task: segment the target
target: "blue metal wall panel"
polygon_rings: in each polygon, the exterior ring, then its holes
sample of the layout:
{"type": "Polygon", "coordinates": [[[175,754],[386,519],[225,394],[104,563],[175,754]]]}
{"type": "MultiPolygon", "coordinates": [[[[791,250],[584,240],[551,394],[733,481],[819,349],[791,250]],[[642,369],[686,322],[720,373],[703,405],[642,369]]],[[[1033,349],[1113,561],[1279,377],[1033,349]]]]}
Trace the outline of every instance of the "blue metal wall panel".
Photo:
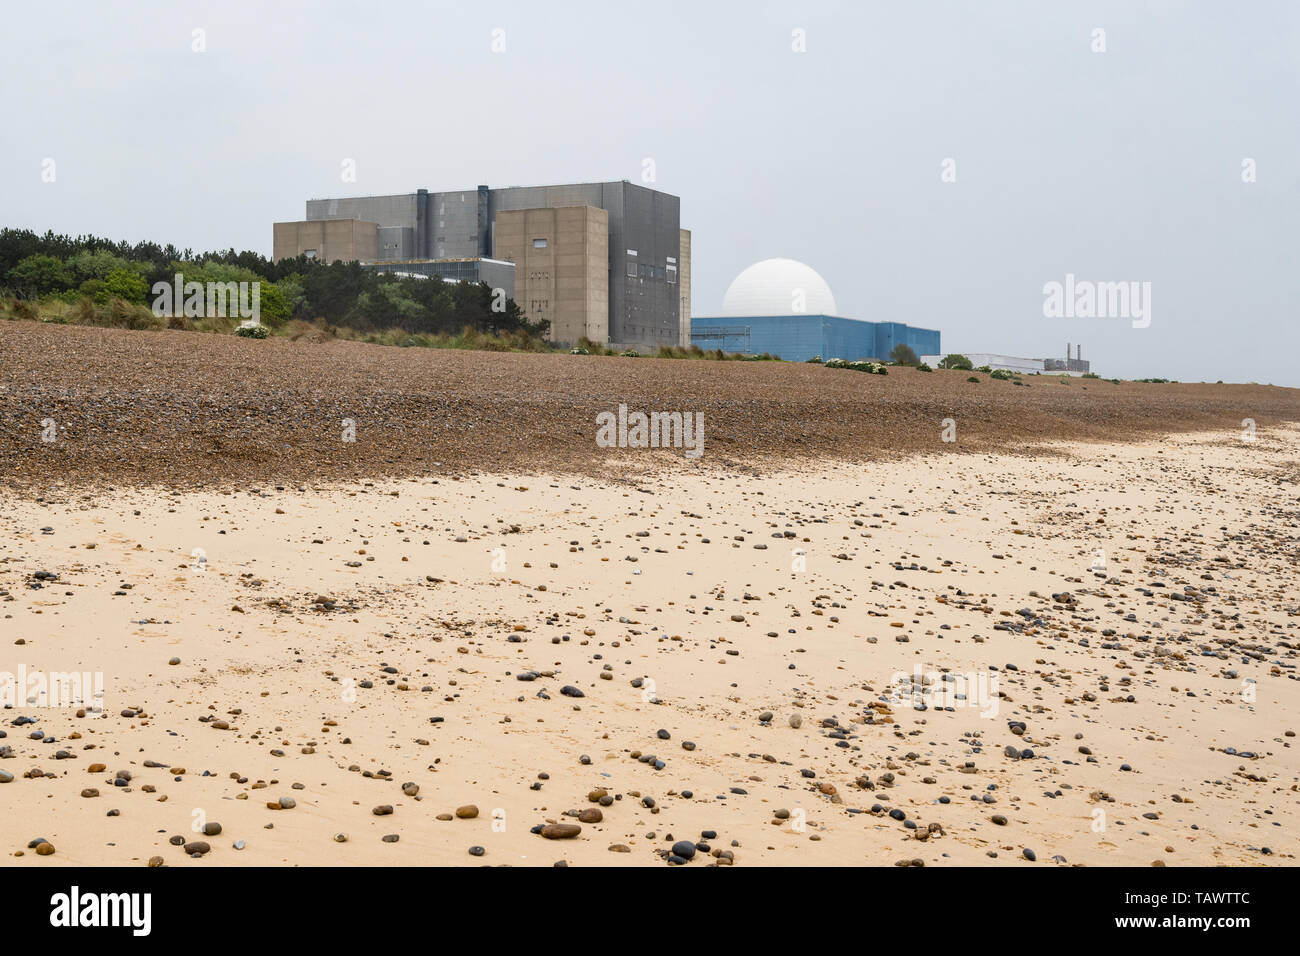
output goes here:
{"type": "Polygon", "coordinates": [[[788,315],[783,316],[725,317],[692,317],[692,343],[706,350],[720,349],[727,353],[760,354],[767,353],[789,361],[802,362],[819,355],[822,359],[839,358],[850,361],[868,359],[887,359],[895,344],[905,342],[919,354],[940,354],[938,331],[914,328],[901,323],[875,323],[827,315],[788,315]]]}
{"type": "Polygon", "coordinates": [[[874,357],[875,324],[866,322],[838,317],[824,317],[824,336],[821,354],[823,359],[840,358],[849,361],[868,359],[874,357]]]}

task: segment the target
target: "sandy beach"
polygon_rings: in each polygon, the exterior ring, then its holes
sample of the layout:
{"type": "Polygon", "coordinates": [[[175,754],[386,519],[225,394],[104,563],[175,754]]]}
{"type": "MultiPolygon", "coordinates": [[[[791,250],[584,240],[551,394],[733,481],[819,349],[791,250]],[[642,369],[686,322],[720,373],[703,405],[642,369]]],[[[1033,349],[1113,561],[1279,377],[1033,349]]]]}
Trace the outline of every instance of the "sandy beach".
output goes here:
{"type": "MultiPolygon", "coordinates": [[[[11,866],[108,865],[660,865],[685,840],[694,865],[1152,866],[1293,864],[1297,846],[1297,549],[1300,426],[1262,423],[1253,443],[1226,425],[1122,440],[1044,440],[996,452],[956,443],[901,457],[839,455],[744,470],[663,452],[597,458],[585,437],[583,467],[485,470],[479,457],[455,472],[342,479],[336,474],[191,489],[148,480],[71,481],[53,470],[0,496],[0,672],[102,674],[103,716],[17,700],[4,714],[0,765],[3,848],[11,866]],[[28,847],[39,837],[56,848],[49,856],[28,847]]],[[[693,365],[734,377],[755,367],[693,365]]],[[[894,384],[845,375],[846,388],[894,384]]]]}

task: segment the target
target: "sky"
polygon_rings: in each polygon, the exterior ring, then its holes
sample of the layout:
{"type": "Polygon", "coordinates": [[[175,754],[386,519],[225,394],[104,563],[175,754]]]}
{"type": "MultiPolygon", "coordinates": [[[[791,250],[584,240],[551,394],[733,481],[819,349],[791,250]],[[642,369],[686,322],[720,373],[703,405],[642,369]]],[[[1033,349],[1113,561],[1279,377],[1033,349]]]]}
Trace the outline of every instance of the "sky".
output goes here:
{"type": "Polygon", "coordinates": [[[1289,0],[1068,2],[698,0],[427,3],[44,2],[5,5],[6,63],[0,74],[0,225],[191,247],[271,251],[272,221],[303,218],[306,198],[642,178],[651,159],[655,187],[681,197],[682,227],[692,230],[692,313],[719,315],[726,286],[746,265],[773,256],[805,261],[828,281],[842,315],[939,329],[948,350],[1059,358],[1073,342],[1101,375],[1300,385],[1297,279],[1300,265],[1300,5],[1289,0]],[[1046,286],[1130,281],[1150,290],[1146,316],[1048,314],[1046,286]],[[345,160],[355,168],[355,182],[342,181],[345,160]]]}

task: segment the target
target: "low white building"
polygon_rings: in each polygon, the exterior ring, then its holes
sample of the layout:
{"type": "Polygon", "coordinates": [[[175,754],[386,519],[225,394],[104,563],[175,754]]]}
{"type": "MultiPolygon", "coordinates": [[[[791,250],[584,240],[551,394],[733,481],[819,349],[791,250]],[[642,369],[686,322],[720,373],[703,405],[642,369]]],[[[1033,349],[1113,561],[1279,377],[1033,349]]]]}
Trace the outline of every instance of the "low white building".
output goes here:
{"type": "MultiPolygon", "coordinates": [[[[962,352],[958,353],[967,357],[975,368],[986,366],[992,369],[1003,369],[1021,374],[1044,373],[1046,360],[985,353],[962,352]]],[[[921,356],[921,360],[935,368],[944,356],[933,355],[931,356],[921,356]]]]}

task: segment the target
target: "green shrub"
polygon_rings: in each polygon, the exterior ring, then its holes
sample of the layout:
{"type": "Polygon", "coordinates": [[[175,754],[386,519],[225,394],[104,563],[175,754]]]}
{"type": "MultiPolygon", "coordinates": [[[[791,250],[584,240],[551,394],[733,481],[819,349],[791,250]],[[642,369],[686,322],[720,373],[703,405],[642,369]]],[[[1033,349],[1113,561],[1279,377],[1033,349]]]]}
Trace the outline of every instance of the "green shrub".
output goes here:
{"type": "MultiPolygon", "coordinates": [[[[104,279],[94,278],[83,281],[75,294],[77,297],[86,296],[99,304],[107,304],[108,295],[104,279]]],[[[68,303],[73,304],[75,299],[68,303]]]]}
{"type": "Polygon", "coordinates": [[[578,346],[580,347],[575,347],[570,350],[570,354],[577,355],[589,355],[591,354],[589,350],[585,348],[578,346]]]}
{"type": "Polygon", "coordinates": [[[934,370],[926,363],[923,362],[916,366],[916,370],[922,372],[931,372],[934,370]]]}
{"type": "Polygon", "coordinates": [[[50,255],[35,254],[26,257],[18,262],[8,273],[8,281],[11,286],[33,295],[43,295],[48,293],[62,291],[72,285],[72,278],[65,268],[61,260],[50,255]]]}
{"type": "Polygon", "coordinates": [[[994,371],[990,366],[986,365],[982,365],[975,370],[985,374],[990,374],[994,371]]]}
{"type": "Polygon", "coordinates": [[[944,369],[973,370],[973,364],[970,359],[963,355],[955,353],[944,356],[944,358],[939,362],[939,367],[944,369]]]}
{"type": "Polygon", "coordinates": [[[264,326],[259,324],[254,326],[241,326],[236,331],[237,336],[258,339],[266,339],[269,334],[269,330],[264,326]]]}
{"type": "Polygon", "coordinates": [[[974,376],[970,376],[967,380],[968,382],[977,383],[981,381],[978,377],[974,376]]]}
{"type": "Polygon", "coordinates": [[[102,280],[103,290],[109,298],[114,297],[125,302],[136,304],[144,304],[149,287],[145,280],[137,272],[127,269],[114,269],[102,280]]]}
{"type": "Polygon", "coordinates": [[[807,363],[818,364],[823,364],[823,360],[821,356],[817,355],[812,357],[806,361],[807,363]]]}
{"type": "Polygon", "coordinates": [[[891,361],[900,366],[915,366],[919,364],[920,360],[915,351],[909,346],[903,343],[899,343],[894,347],[889,356],[891,361]]]}
{"type": "Polygon", "coordinates": [[[999,380],[1013,380],[1016,376],[1011,371],[1004,369],[999,369],[989,372],[991,378],[999,380]]]}

